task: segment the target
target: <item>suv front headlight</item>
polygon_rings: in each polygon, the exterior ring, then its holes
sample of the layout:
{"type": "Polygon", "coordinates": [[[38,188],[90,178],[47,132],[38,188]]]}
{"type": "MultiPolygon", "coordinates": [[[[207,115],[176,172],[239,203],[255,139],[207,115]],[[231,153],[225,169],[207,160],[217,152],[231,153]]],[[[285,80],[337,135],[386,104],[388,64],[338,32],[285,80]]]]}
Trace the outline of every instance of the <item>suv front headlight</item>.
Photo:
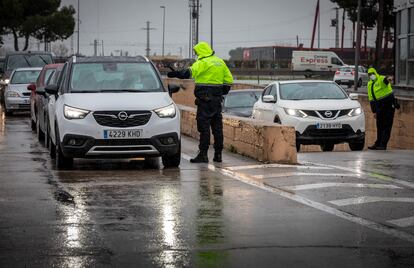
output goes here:
{"type": "Polygon", "coordinates": [[[69,106],[65,105],[64,108],[64,114],[65,118],[70,119],[81,119],[85,118],[90,111],[77,108],[76,108],[69,106]]]}
{"type": "Polygon", "coordinates": [[[361,114],[362,114],[362,109],[360,108],[355,108],[351,110],[348,114],[348,116],[352,117],[353,116],[357,116],[361,114]]]}
{"type": "Polygon", "coordinates": [[[14,91],[7,91],[6,96],[9,97],[20,97],[19,93],[14,91]]]}
{"type": "Polygon", "coordinates": [[[171,118],[175,117],[176,113],[176,109],[174,104],[173,104],[168,105],[168,106],[153,110],[160,118],[171,118]]]}
{"type": "Polygon", "coordinates": [[[304,118],[308,116],[306,113],[301,110],[299,110],[288,108],[284,108],[285,111],[287,115],[298,117],[304,118]]]}

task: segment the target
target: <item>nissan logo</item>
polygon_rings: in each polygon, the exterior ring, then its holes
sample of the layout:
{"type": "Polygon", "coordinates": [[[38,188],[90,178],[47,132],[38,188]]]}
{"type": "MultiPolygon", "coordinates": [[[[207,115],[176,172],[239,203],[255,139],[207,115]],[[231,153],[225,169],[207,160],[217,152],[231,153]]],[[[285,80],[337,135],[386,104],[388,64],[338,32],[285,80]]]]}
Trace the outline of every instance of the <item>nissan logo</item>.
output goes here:
{"type": "Polygon", "coordinates": [[[127,113],[123,111],[124,112],[120,112],[118,115],[119,120],[124,121],[128,119],[128,115],[127,113]]]}
{"type": "Polygon", "coordinates": [[[324,116],[329,118],[332,117],[333,114],[332,111],[325,111],[324,115],[326,115],[324,116]]]}

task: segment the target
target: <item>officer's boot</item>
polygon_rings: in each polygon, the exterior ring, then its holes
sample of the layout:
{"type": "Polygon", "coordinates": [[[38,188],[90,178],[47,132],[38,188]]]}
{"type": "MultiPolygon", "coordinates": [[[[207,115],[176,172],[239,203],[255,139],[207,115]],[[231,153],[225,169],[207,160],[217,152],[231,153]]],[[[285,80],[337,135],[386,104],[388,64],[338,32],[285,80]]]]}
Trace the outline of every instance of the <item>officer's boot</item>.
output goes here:
{"type": "Polygon", "coordinates": [[[215,151],[213,161],[216,162],[222,162],[222,152],[220,151],[215,151]]]}
{"type": "Polygon", "coordinates": [[[209,162],[207,154],[207,151],[201,150],[200,150],[198,154],[195,158],[190,159],[190,162],[193,163],[207,163],[209,162]]]}

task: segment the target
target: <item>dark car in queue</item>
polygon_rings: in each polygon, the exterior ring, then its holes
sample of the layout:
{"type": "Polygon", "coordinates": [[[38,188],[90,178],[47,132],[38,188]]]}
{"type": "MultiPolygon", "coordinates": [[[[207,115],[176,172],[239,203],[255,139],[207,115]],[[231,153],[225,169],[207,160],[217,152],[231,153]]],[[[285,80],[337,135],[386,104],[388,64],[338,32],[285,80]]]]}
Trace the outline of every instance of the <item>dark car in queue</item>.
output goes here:
{"type": "Polygon", "coordinates": [[[31,105],[30,109],[31,111],[31,126],[32,130],[36,130],[39,141],[43,141],[45,139],[45,135],[47,128],[47,121],[48,101],[49,95],[46,93],[44,88],[48,85],[55,84],[57,83],[57,79],[64,64],[49,64],[44,66],[36,82],[36,83],[29,85],[27,89],[31,91],[30,101],[31,105]]]}
{"type": "Polygon", "coordinates": [[[244,89],[242,90],[234,90],[229,92],[225,97],[223,104],[223,113],[243,117],[251,117],[254,104],[255,104],[260,97],[263,91],[262,89],[244,89]]]}

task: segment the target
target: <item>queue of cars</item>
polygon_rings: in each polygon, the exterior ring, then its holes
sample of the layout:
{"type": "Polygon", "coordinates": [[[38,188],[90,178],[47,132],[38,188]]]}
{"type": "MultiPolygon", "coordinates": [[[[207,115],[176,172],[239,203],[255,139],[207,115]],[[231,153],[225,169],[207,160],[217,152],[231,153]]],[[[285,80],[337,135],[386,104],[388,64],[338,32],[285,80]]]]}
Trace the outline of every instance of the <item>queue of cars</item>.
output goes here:
{"type": "MultiPolygon", "coordinates": [[[[39,141],[44,141],[58,168],[71,168],[74,158],[120,158],[143,157],[147,160],[160,156],[165,167],[178,167],[181,159],[180,116],[177,107],[170,96],[181,88],[174,85],[164,88],[160,74],[151,61],[144,57],[79,57],[73,56],[64,64],[47,64],[43,68],[35,67],[18,68],[12,71],[10,79],[4,92],[6,116],[17,110],[30,110],[31,128],[36,131],[39,141]]],[[[352,150],[363,150],[365,141],[365,123],[364,114],[355,94],[348,95],[335,81],[299,80],[273,82],[264,89],[251,89],[231,91],[223,100],[223,112],[237,116],[247,117],[294,127],[296,131],[296,145],[299,152],[301,144],[320,144],[322,151],[332,151],[335,144],[347,142],[352,150]]],[[[44,63],[48,62],[41,57],[44,63]]]]}

